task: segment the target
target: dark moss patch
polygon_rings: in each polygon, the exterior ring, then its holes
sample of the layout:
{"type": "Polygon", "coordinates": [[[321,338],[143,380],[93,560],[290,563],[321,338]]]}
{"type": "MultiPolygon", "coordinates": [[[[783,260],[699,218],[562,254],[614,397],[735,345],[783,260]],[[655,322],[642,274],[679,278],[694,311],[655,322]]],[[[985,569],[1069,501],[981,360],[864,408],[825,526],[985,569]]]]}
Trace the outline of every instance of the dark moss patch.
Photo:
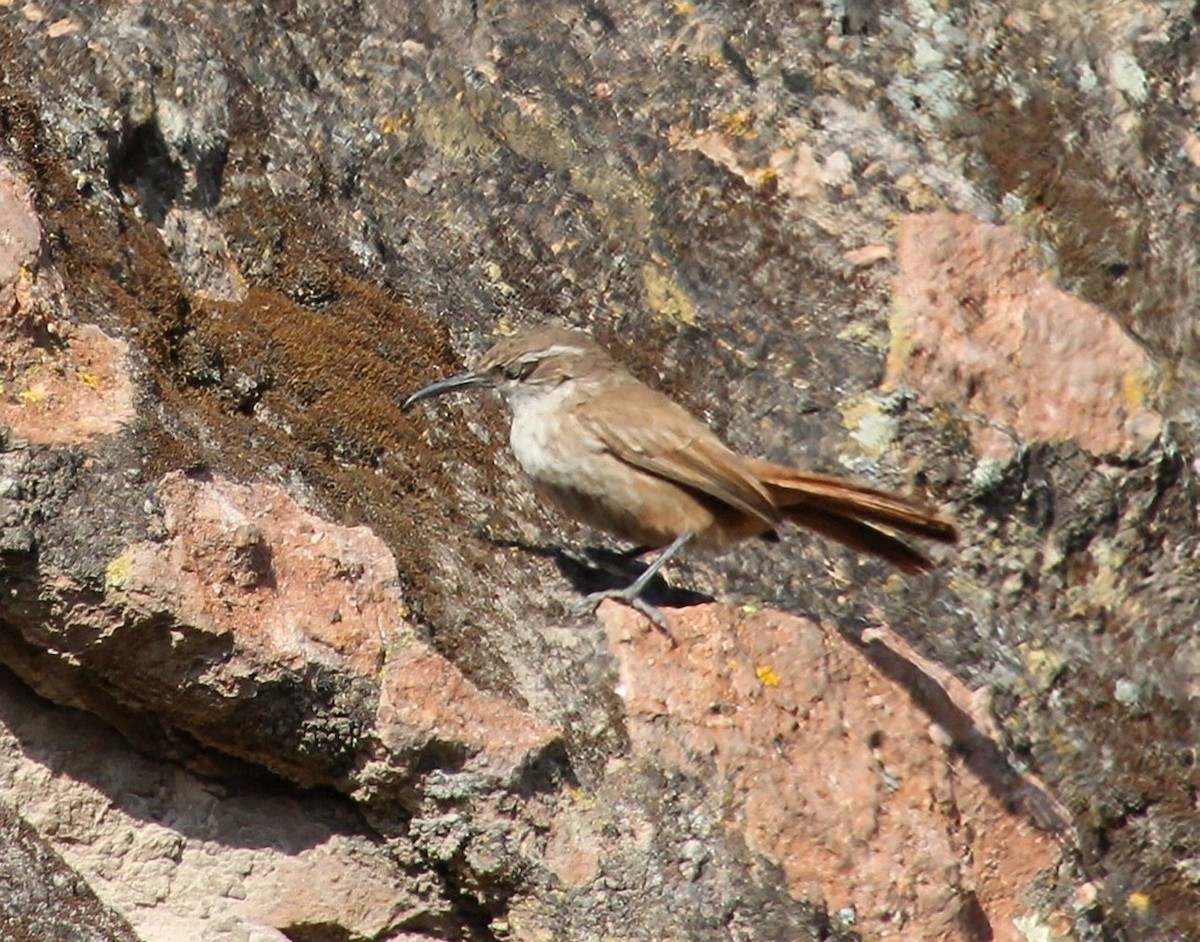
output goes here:
{"type": "MultiPolygon", "coordinates": [[[[242,302],[217,302],[196,297],[182,283],[155,228],[118,200],[82,196],[46,136],[34,106],[9,87],[0,100],[0,129],[20,146],[17,158],[32,181],[53,257],[72,298],[75,316],[130,339],[140,360],[141,381],[156,403],[141,413],[141,439],[150,480],[174,468],[208,468],[241,480],[278,479],[294,474],[309,485],[327,514],[340,522],[371,524],[392,546],[419,618],[438,622],[446,589],[432,575],[430,533],[463,533],[470,525],[452,497],[460,483],[451,469],[468,464],[480,472],[475,484],[486,489],[496,473],[493,454],[449,412],[440,421],[455,423],[433,448],[421,439],[429,418],[402,415],[397,407],[404,394],[432,378],[461,369],[443,330],[420,315],[394,291],[355,278],[356,262],[330,248],[318,221],[276,201],[263,186],[249,189],[224,217],[237,257],[271,257],[242,302]]],[[[461,548],[483,570],[491,566],[487,547],[465,543],[461,548]]],[[[482,413],[500,433],[499,411],[482,413]]],[[[502,684],[490,664],[488,686],[502,684]]]]}

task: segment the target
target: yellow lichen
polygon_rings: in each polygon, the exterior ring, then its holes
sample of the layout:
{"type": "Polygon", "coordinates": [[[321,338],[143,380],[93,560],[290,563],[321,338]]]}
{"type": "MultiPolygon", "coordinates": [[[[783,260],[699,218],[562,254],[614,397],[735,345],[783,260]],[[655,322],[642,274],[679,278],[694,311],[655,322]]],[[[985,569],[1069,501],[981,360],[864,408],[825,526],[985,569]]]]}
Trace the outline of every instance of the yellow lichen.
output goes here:
{"type": "Polygon", "coordinates": [[[409,127],[413,121],[413,116],[411,112],[404,111],[396,115],[381,115],[376,120],[376,125],[380,132],[389,135],[393,135],[409,127]]]}
{"type": "Polygon", "coordinates": [[[695,307],[684,291],[662,267],[654,264],[646,264],[641,270],[648,308],[675,322],[690,326],[695,324],[697,320],[695,307]]]}
{"type": "Polygon", "coordinates": [[[485,275],[494,288],[504,297],[508,297],[515,293],[515,288],[504,280],[502,267],[496,261],[486,261],[483,266],[485,275]]]}
{"type": "Polygon", "coordinates": [[[1131,371],[1122,376],[1122,399],[1127,409],[1132,413],[1140,412],[1144,406],[1148,394],[1146,376],[1142,371],[1131,371]]]}
{"type": "Polygon", "coordinates": [[[1018,650],[1037,692],[1044,692],[1050,689],[1065,665],[1065,660],[1059,652],[1031,643],[1018,645],[1018,650]]]}
{"type": "Polygon", "coordinates": [[[124,589],[128,583],[132,567],[132,558],[126,551],[109,562],[105,569],[105,584],[106,588],[117,590],[124,589]]]}
{"type": "Polygon", "coordinates": [[[778,171],[773,167],[764,167],[759,169],[752,171],[750,175],[752,182],[756,189],[763,190],[769,189],[777,185],[779,176],[778,171]]]}
{"type": "Polygon", "coordinates": [[[896,180],[896,186],[903,194],[910,209],[916,212],[926,211],[943,207],[943,202],[933,189],[922,180],[913,174],[904,174],[896,180]]]}
{"type": "Polygon", "coordinates": [[[420,108],[413,112],[413,127],[423,140],[447,158],[453,161],[486,157],[497,150],[497,144],[487,133],[483,131],[467,106],[460,98],[439,100],[436,104],[420,108]]]}
{"type": "Polygon", "coordinates": [[[755,674],[759,681],[766,687],[778,687],[780,683],[780,677],[771,667],[764,665],[755,668],[755,674]]]}
{"type": "Polygon", "coordinates": [[[888,319],[890,341],[887,357],[885,377],[881,388],[886,392],[893,391],[906,374],[915,350],[914,332],[910,312],[906,303],[895,294],[888,319]]]}
{"type": "Polygon", "coordinates": [[[888,414],[883,410],[882,403],[875,396],[865,395],[840,403],[839,410],[843,425],[858,444],[870,455],[880,455],[890,446],[895,436],[898,423],[894,416],[888,414]]]}
{"type": "Polygon", "coordinates": [[[716,121],[719,128],[732,136],[745,138],[753,136],[756,119],[755,113],[748,110],[739,110],[721,115],[716,121]]]}

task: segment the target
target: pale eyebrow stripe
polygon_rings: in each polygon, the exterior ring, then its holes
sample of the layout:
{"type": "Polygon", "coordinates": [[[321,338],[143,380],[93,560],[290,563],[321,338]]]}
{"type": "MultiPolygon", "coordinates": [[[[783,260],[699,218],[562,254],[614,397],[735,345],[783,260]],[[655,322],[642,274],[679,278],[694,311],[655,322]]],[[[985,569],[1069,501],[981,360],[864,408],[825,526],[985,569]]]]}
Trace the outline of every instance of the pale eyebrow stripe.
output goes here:
{"type": "Polygon", "coordinates": [[[580,354],[585,352],[583,348],[573,346],[556,344],[541,351],[537,359],[541,359],[564,354],[580,354]]]}

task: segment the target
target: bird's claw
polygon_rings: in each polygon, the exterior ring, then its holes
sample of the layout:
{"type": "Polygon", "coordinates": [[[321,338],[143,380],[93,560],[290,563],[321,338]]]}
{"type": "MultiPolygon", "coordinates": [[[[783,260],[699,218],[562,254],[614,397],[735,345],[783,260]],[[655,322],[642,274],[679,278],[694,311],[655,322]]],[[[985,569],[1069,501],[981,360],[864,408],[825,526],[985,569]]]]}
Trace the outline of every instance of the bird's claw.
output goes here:
{"type": "Polygon", "coordinates": [[[666,617],[662,611],[637,595],[631,595],[626,589],[614,589],[595,592],[584,597],[571,606],[571,614],[576,617],[582,617],[593,613],[600,603],[610,599],[622,602],[640,613],[659,629],[670,636],[666,617]]]}

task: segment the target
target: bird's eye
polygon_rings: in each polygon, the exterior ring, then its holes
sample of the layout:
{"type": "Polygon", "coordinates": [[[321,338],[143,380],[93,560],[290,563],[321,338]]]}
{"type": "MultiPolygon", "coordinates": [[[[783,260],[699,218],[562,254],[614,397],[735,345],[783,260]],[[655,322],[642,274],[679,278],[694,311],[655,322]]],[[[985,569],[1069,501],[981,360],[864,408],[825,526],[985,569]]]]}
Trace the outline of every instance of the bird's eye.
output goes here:
{"type": "Polygon", "coordinates": [[[506,378],[510,380],[522,380],[530,375],[537,365],[537,360],[531,360],[523,361],[519,360],[506,366],[503,371],[506,378]]]}

